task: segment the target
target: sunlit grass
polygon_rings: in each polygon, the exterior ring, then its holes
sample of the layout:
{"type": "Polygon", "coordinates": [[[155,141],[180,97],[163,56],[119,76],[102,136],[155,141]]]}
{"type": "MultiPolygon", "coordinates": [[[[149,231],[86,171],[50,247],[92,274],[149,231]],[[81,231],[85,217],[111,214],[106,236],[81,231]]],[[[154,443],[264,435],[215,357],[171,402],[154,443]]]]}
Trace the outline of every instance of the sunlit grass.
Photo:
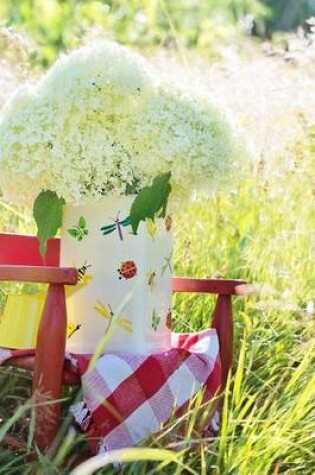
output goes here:
{"type": "MultiPolygon", "coordinates": [[[[211,276],[242,278],[258,283],[258,295],[245,299],[235,298],[235,358],[233,371],[223,406],[222,428],[220,437],[201,438],[194,424],[205,414],[206,409],[194,404],[180,422],[183,429],[174,437],[179,422],[173,421],[143,446],[181,451],[177,462],[157,462],[142,460],[140,452],[138,461],[123,465],[117,473],[140,474],[217,474],[264,475],[281,473],[311,475],[315,468],[314,444],[315,440],[315,365],[313,292],[315,279],[314,252],[314,212],[313,201],[314,139],[311,132],[305,141],[302,156],[300,143],[296,149],[296,167],[279,176],[281,169],[272,177],[266,177],[263,172],[241,184],[232,193],[198,198],[176,222],[176,274],[202,277],[211,276]]],[[[25,463],[16,455],[6,451],[0,452],[3,462],[0,473],[29,473],[33,470],[41,470],[45,473],[70,473],[65,458],[80,450],[82,442],[73,435],[66,439],[52,461],[42,456],[38,461],[25,463]]],[[[197,330],[208,326],[213,302],[210,297],[177,295],[175,299],[175,323],[178,330],[197,330]]],[[[22,382],[6,379],[2,372],[1,399],[1,418],[6,421],[6,408],[12,404],[12,392],[19,406],[28,399],[22,382]]],[[[104,469],[104,473],[113,473],[110,467],[104,469]]]]}
{"type": "MultiPolygon", "coordinates": [[[[116,473],[135,475],[149,474],[244,475],[294,474],[311,475],[315,472],[315,349],[314,345],[315,231],[314,184],[315,166],[315,129],[307,131],[303,139],[274,162],[267,157],[248,179],[239,184],[230,192],[198,197],[176,221],[175,274],[184,276],[241,278],[257,284],[258,294],[247,299],[235,298],[235,357],[232,375],[224,398],[221,436],[202,438],[194,423],[204,417],[206,409],[193,404],[180,421],[172,421],[159,433],[144,443],[144,447],[175,450],[178,456],[176,461],[148,461],[139,452],[132,455],[139,460],[123,465],[116,473]],[[284,163],[288,154],[292,158],[290,168],[284,163]],[[185,428],[175,435],[178,425],[185,428]]],[[[122,10],[127,12],[118,24],[113,21],[118,9],[100,17],[100,23],[107,28],[119,28],[118,39],[139,45],[139,38],[145,41],[150,32],[155,37],[148,40],[156,44],[175,42],[176,49],[188,27],[181,25],[181,32],[165,2],[152,1],[142,4],[148,23],[141,26],[141,16],[133,25],[128,16],[135,8],[135,3],[130,6],[125,2],[122,10]],[[129,40],[134,31],[134,41],[129,40]]],[[[0,368],[0,438],[10,425],[17,435],[27,435],[31,412],[29,406],[30,376],[0,368]]],[[[0,475],[42,473],[68,474],[72,455],[84,449],[82,438],[68,431],[66,422],[59,449],[51,459],[41,454],[37,461],[25,460],[21,453],[0,449],[0,475]]],[[[177,331],[198,330],[209,325],[213,301],[211,297],[177,295],[174,299],[174,318],[177,331]]],[[[29,211],[22,208],[16,209],[0,200],[0,227],[2,232],[35,232],[29,211]]],[[[60,48],[73,46],[74,37],[66,38],[56,15],[48,16],[40,36],[48,29],[55,35],[43,50],[44,63],[52,61],[60,48]]],[[[203,14],[203,30],[197,41],[212,44],[217,35],[212,32],[213,22],[207,23],[203,14]]],[[[93,24],[93,17],[98,17],[101,7],[100,2],[92,2],[87,23],[93,24]]],[[[73,30],[72,9],[64,4],[67,28],[73,30]]],[[[27,6],[25,17],[32,17],[30,2],[24,2],[27,6]]],[[[1,286],[0,299],[4,300],[6,287],[1,286]]],[[[103,473],[113,473],[113,467],[107,467],[103,473]]],[[[82,16],[86,15],[86,8],[81,4],[82,16]]],[[[3,2],[3,9],[10,2],[3,2]]],[[[290,136],[290,129],[283,132],[290,136]]],[[[68,393],[70,399],[75,395],[68,393]]]]}

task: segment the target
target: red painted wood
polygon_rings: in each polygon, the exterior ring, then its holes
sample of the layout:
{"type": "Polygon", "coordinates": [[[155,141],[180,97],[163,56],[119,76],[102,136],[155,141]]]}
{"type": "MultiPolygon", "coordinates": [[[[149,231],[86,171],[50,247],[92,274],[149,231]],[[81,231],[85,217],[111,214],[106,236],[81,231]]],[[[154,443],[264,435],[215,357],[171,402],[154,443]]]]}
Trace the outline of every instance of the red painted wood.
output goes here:
{"type": "Polygon", "coordinates": [[[14,265],[53,266],[59,266],[60,246],[60,239],[50,239],[48,242],[46,255],[44,261],[39,253],[39,244],[36,236],[19,235],[13,234],[0,233],[0,264],[7,265],[14,265]]]}
{"type": "Polygon", "coordinates": [[[4,266],[0,265],[0,281],[14,281],[25,282],[48,283],[56,284],[75,285],[78,279],[78,273],[76,268],[71,268],[63,267],[65,268],[33,266],[4,266]]]}
{"type": "Polygon", "coordinates": [[[236,295],[236,291],[235,288],[239,285],[247,283],[241,280],[235,280],[213,279],[196,279],[177,277],[172,277],[172,290],[175,292],[189,292],[206,293],[210,293],[222,295],[236,295]]]}
{"type": "MultiPolygon", "coordinates": [[[[33,372],[35,364],[35,355],[33,356],[19,356],[10,358],[3,363],[4,366],[11,366],[26,370],[33,372]]],[[[65,362],[63,370],[62,383],[64,385],[79,385],[81,381],[78,370],[72,366],[71,366],[66,363],[65,362]]]]}
{"type": "Polygon", "coordinates": [[[22,450],[27,448],[26,445],[27,445],[25,440],[9,435],[11,434],[6,434],[4,437],[3,441],[3,445],[10,450],[14,450],[14,451],[18,450],[22,450]]]}
{"type": "MultiPolygon", "coordinates": [[[[60,242],[58,238],[49,241],[47,255],[44,263],[39,254],[37,237],[33,236],[20,236],[0,233],[0,263],[7,267],[0,266],[0,280],[45,281],[61,282],[50,285],[41,322],[38,337],[36,357],[11,358],[7,363],[27,369],[34,369],[33,384],[34,399],[38,402],[43,401],[48,394],[52,400],[60,398],[62,381],[66,384],[78,384],[80,376],[72,370],[68,371],[64,362],[64,356],[66,333],[66,310],[63,285],[60,283],[69,283],[61,279],[70,279],[72,284],[76,283],[77,275],[76,269],[68,269],[65,277],[64,269],[41,269],[44,273],[39,273],[38,268],[8,268],[7,265],[48,266],[59,267],[60,242]]],[[[197,279],[174,277],[172,281],[173,292],[180,292],[214,293],[219,295],[213,315],[212,327],[217,330],[220,343],[220,352],[222,368],[222,390],[225,387],[227,376],[232,364],[233,348],[233,329],[231,295],[237,294],[236,287],[247,282],[239,280],[197,279]]],[[[49,404],[37,407],[36,414],[35,440],[40,449],[44,450],[52,444],[60,425],[60,404],[49,404]]]]}
{"type": "MultiPolygon", "coordinates": [[[[59,400],[61,396],[62,377],[64,364],[67,319],[64,286],[59,284],[51,284],[49,288],[38,333],[35,365],[33,379],[33,396],[35,403],[40,403],[59,400]]],[[[49,447],[57,434],[60,424],[60,404],[53,403],[36,406],[35,423],[35,442],[40,450],[44,451],[49,447]]]]}
{"type": "Polygon", "coordinates": [[[228,375],[232,365],[233,355],[233,325],[232,312],[231,295],[219,295],[213,314],[212,321],[212,328],[216,329],[219,338],[220,356],[221,360],[222,382],[221,391],[225,388],[228,375]]]}

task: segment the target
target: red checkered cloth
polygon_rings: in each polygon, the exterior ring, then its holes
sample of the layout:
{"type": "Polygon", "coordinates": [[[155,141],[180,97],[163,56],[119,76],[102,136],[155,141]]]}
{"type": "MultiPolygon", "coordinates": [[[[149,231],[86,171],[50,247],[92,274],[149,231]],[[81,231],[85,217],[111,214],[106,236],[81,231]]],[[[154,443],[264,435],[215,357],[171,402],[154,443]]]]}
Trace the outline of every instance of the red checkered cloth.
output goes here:
{"type": "MultiPolygon", "coordinates": [[[[130,447],[142,441],[148,435],[157,431],[174,413],[180,413],[191,398],[203,389],[203,402],[209,401],[220,389],[221,373],[218,338],[215,330],[210,329],[199,333],[172,335],[172,349],[166,352],[149,354],[121,353],[108,353],[100,357],[93,368],[88,371],[89,358],[76,356],[82,377],[83,395],[83,402],[72,407],[72,411],[81,428],[89,434],[91,440],[97,441],[108,450],[130,447]]],[[[98,448],[95,441],[91,448],[96,453],[98,448]]]]}
{"type": "MultiPolygon", "coordinates": [[[[95,453],[104,450],[110,450],[133,446],[140,442],[147,436],[155,432],[175,414],[180,414],[193,396],[203,390],[203,402],[207,402],[219,391],[221,379],[221,368],[217,333],[213,328],[202,332],[191,334],[172,334],[172,348],[166,352],[147,354],[140,354],[125,352],[105,353],[98,359],[93,367],[88,369],[92,355],[66,355],[71,362],[79,368],[82,379],[83,401],[72,406],[71,410],[78,424],[89,437],[91,449],[95,453]]],[[[0,363],[14,354],[30,354],[23,350],[13,351],[0,349],[0,363]]]]}

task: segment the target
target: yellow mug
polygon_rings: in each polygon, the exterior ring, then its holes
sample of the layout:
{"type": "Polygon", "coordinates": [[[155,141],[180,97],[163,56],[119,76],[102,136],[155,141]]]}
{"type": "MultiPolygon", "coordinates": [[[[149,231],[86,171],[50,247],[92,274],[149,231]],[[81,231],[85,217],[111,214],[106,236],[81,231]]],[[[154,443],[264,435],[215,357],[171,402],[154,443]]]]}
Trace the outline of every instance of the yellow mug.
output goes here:
{"type": "Polygon", "coordinates": [[[20,349],[36,348],[37,332],[45,300],[46,293],[37,293],[35,294],[10,294],[8,295],[4,311],[0,318],[0,347],[20,349]]]}
{"type": "MultiPolygon", "coordinates": [[[[0,347],[19,349],[31,349],[36,348],[37,334],[40,321],[46,296],[46,291],[33,294],[8,294],[4,310],[2,315],[0,315],[0,347]]],[[[70,295],[79,290],[88,283],[82,282],[73,287],[66,287],[66,295],[70,295]]],[[[70,322],[69,321],[67,331],[67,337],[70,338],[75,331],[81,327],[70,322]]]]}

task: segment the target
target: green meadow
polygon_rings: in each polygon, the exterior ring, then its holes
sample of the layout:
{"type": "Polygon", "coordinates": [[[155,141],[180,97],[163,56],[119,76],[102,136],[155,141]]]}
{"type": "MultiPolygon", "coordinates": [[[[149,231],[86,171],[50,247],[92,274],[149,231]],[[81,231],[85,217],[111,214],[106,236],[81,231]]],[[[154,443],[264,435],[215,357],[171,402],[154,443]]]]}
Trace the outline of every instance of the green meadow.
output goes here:
{"type": "MultiPolygon", "coordinates": [[[[303,101],[286,124],[281,126],[281,145],[275,150],[262,149],[257,137],[277,126],[272,117],[272,103],[267,101],[268,126],[263,132],[247,112],[239,116],[245,133],[252,134],[252,146],[257,157],[251,164],[249,172],[229,189],[196,194],[187,209],[180,212],[174,220],[176,242],[174,254],[174,274],[179,276],[237,278],[246,280],[252,287],[252,295],[234,298],[235,345],[233,368],[223,402],[222,424],[220,436],[199,437],[198,425],[209,409],[200,406],[198,398],[194,400],[180,422],[184,429],[175,437],[177,421],[171,421],[160,433],[144,443],[140,451],[125,453],[127,463],[117,468],[110,466],[96,473],[139,474],[265,475],[292,474],[311,475],[315,473],[315,151],[315,131],[310,104],[312,91],[308,88],[303,101]],[[175,450],[175,455],[166,454],[165,449],[175,450]]],[[[49,7],[49,0],[41,2],[43,10],[42,18],[32,10],[37,1],[1,1],[0,16],[30,41],[27,47],[9,33],[2,45],[7,68],[11,68],[17,76],[14,54],[27,68],[27,75],[36,75],[54,60],[60,51],[79,45],[83,37],[98,29],[123,42],[148,52],[167,51],[180,62],[202,56],[202,69],[196,68],[196,74],[207,74],[214,62],[223,66],[227,62],[226,47],[231,41],[238,46],[238,56],[249,50],[253,62],[262,55],[258,40],[247,39],[238,26],[240,15],[248,10],[259,19],[258,25],[269,25],[272,12],[263,2],[229,1],[224,9],[219,2],[187,2],[155,0],[148,1],[96,2],[54,1],[55,9],[49,7]],[[221,16],[222,28],[211,11],[221,16]],[[107,9],[107,14],[100,17],[98,13],[107,9]],[[139,20],[133,30],[135,15],[139,20]]],[[[76,392],[69,389],[65,394],[65,415],[58,449],[51,456],[39,454],[36,461],[25,459],[23,450],[14,452],[2,447],[0,451],[0,474],[68,474],[72,454],[85,449],[83,436],[68,431],[69,421],[66,410],[76,392]]],[[[33,450],[33,417],[30,402],[30,376],[26,373],[0,367],[0,440],[10,431],[27,437],[29,450],[33,450]]],[[[191,295],[175,295],[173,319],[176,331],[204,330],[209,324],[213,303],[212,297],[191,295]]],[[[0,232],[36,232],[29,209],[9,204],[0,198],[0,232]]],[[[314,62],[305,66],[298,52],[294,63],[285,65],[287,78],[294,83],[297,69],[308,78],[314,73],[314,62]]],[[[285,64],[285,51],[278,53],[270,61],[285,64]]],[[[3,284],[0,289],[0,300],[2,307],[9,287],[3,284]]],[[[32,292],[35,287],[28,285],[21,290],[32,292]]],[[[284,38],[284,33],[275,33],[275,40],[284,38]]],[[[243,91],[239,104],[247,101],[243,91]]],[[[278,87],[277,77],[273,77],[274,85],[278,87]]],[[[308,87],[301,82],[297,88],[308,87]]],[[[283,102],[283,117],[287,113],[283,102]]],[[[252,103],[253,111],[259,105],[252,103]]]]}

